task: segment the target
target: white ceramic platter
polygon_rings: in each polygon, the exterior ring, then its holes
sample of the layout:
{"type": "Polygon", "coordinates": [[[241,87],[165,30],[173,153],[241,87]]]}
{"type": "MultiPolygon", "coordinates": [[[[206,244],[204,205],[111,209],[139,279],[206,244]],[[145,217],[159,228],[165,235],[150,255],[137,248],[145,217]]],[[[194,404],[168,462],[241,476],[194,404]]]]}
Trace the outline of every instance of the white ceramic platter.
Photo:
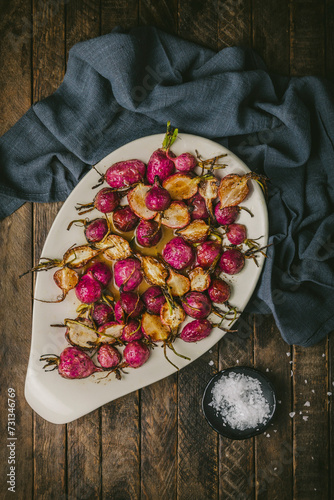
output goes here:
{"type": "MultiPolygon", "coordinates": [[[[62,303],[50,303],[34,302],[31,350],[25,385],[25,397],[30,406],[41,416],[52,423],[63,424],[71,421],[90,412],[106,403],[159,380],[171,374],[177,370],[165,360],[162,347],[155,347],[147,363],[137,369],[127,369],[127,373],[118,381],[113,374],[107,377],[99,372],[88,378],[79,380],[68,380],[61,377],[57,371],[47,372],[43,371],[43,364],[39,359],[42,354],[59,354],[68,345],[64,337],[65,329],[49,326],[62,323],[65,318],[75,318],[78,304],[73,289],[62,303]]],[[[75,188],[57,215],[45,243],[42,256],[61,259],[66,250],[73,245],[86,244],[83,228],[72,226],[71,231],[67,230],[68,223],[79,218],[74,206],[78,203],[88,203],[92,201],[97,191],[91,188],[99,179],[97,172],[92,169],[75,188]]],[[[242,174],[249,171],[245,164],[229,150],[208,139],[182,133],[171,148],[176,155],[186,151],[193,153],[197,150],[204,159],[225,153],[229,154],[224,161],[229,166],[222,170],[216,170],[217,175],[223,176],[232,173],[242,174]]],[[[250,192],[242,204],[254,214],[253,218],[242,210],[237,221],[246,224],[248,231],[248,237],[253,239],[263,236],[259,241],[261,246],[267,244],[268,230],[267,208],[260,187],[252,180],[250,192]]],[[[244,269],[238,274],[232,277],[224,277],[232,286],[231,304],[242,311],[249,300],[259,278],[265,257],[258,255],[259,268],[252,260],[247,260],[244,269]]],[[[137,158],[147,163],[151,153],[162,145],[163,135],[159,134],[138,139],[111,153],[96,166],[100,172],[104,172],[109,166],[118,161],[137,158]]],[[[225,333],[216,327],[207,338],[197,343],[186,343],[178,338],[174,344],[176,351],[194,360],[211,348],[225,333]]],[[[53,270],[37,273],[35,298],[46,300],[55,300],[60,291],[53,282],[53,270]]],[[[168,350],[169,357],[180,369],[190,363],[168,350]]],[[[99,217],[100,213],[95,210],[90,214],[90,220],[99,217]]]]}

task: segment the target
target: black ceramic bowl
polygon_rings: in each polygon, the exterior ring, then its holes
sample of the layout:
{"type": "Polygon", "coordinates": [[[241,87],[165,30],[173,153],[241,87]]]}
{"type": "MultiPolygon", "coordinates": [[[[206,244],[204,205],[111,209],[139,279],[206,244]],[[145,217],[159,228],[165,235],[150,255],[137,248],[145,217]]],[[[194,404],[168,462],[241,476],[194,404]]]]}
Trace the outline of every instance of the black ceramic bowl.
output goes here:
{"type": "Polygon", "coordinates": [[[276,399],[274,387],[268,378],[261,372],[253,368],[243,366],[225,369],[219,372],[211,379],[205,389],[202,401],[202,406],[203,412],[208,422],[214,430],[222,435],[231,439],[245,439],[263,433],[272,420],[276,409],[276,399]],[[249,428],[242,430],[237,429],[230,426],[225,422],[223,418],[210,404],[212,400],[212,388],[217,381],[223,377],[229,376],[230,373],[243,374],[258,380],[260,382],[263,395],[269,404],[270,414],[265,423],[258,425],[254,428],[249,428]]]}

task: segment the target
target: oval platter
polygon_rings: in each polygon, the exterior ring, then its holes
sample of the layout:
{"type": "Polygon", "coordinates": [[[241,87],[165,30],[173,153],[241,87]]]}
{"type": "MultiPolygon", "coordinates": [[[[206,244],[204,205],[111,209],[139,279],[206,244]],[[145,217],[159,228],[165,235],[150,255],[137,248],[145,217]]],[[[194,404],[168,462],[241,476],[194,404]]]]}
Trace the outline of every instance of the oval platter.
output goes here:
{"type": "MultiPolygon", "coordinates": [[[[174,373],[177,369],[165,360],[163,350],[160,346],[154,348],[147,363],[137,369],[127,369],[121,380],[117,380],[113,374],[107,377],[103,372],[81,380],[68,380],[61,377],[56,370],[51,372],[44,371],[40,356],[44,354],[59,354],[68,345],[64,336],[65,328],[49,326],[62,323],[65,318],[74,318],[79,303],[72,289],[62,303],[45,303],[34,300],[31,348],[25,383],[25,397],[32,409],[46,420],[58,424],[68,423],[111,401],[155,382],[174,373]]],[[[91,190],[100,178],[93,168],[80,182],[72,192],[60,210],[50,230],[42,252],[43,257],[60,259],[69,247],[86,243],[82,228],[74,226],[68,231],[68,224],[79,217],[75,208],[76,203],[90,203],[98,190],[91,190]]],[[[196,149],[204,159],[226,153],[226,168],[214,172],[221,177],[231,173],[243,174],[249,172],[248,167],[234,154],[219,144],[205,138],[187,134],[180,134],[172,147],[173,152],[178,155],[186,151],[195,154],[196,149]]],[[[268,233],[268,217],[266,205],[261,189],[256,182],[249,182],[250,192],[242,204],[252,212],[254,217],[242,210],[237,221],[247,226],[248,236],[253,239],[259,238],[258,242],[262,246],[267,245],[268,233]]],[[[240,311],[244,310],[257,284],[264,262],[264,256],[258,254],[258,268],[251,259],[246,260],[244,268],[238,275],[223,278],[231,284],[232,292],[229,302],[240,311]]],[[[137,158],[147,163],[153,151],[161,147],[164,135],[158,134],[139,139],[125,145],[108,155],[95,166],[98,171],[104,173],[109,166],[118,161],[137,158]]],[[[174,345],[177,352],[190,358],[190,361],[181,358],[168,349],[168,357],[180,369],[201,356],[222,338],[225,332],[215,327],[208,338],[196,343],[186,343],[177,338],[174,345]]],[[[35,292],[35,298],[45,300],[54,300],[59,294],[59,290],[53,282],[54,269],[49,271],[37,273],[35,292]]],[[[102,215],[94,209],[89,218],[93,219],[102,215]]]]}

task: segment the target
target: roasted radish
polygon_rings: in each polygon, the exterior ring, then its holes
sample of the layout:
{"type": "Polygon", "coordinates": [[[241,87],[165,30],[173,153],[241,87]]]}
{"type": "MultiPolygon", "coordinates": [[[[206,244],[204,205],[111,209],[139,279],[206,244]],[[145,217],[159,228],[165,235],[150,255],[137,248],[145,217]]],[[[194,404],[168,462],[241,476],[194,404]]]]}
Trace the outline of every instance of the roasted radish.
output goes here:
{"type": "Polygon", "coordinates": [[[170,334],[170,330],[167,326],[162,323],[160,316],[151,314],[147,312],[145,312],[142,317],[141,329],[145,337],[152,341],[152,342],[165,341],[167,340],[170,334]]]}
{"type": "Polygon", "coordinates": [[[63,377],[69,379],[80,379],[88,377],[94,373],[103,371],[102,367],[97,367],[86,353],[76,346],[71,346],[64,349],[60,355],[61,356],[51,355],[42,355],[40,358],[41,361],[47,361],[43,368],[46,368],[54,365],[54,369],[58,368],[58,373],[63,377]]]}

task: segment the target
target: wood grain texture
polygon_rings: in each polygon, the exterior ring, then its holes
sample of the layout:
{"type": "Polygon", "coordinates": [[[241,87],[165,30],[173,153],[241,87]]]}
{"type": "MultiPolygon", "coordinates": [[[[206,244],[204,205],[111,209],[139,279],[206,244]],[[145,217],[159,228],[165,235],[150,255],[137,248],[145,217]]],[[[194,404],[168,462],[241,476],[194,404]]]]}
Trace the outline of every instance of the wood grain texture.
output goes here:
{"type": "Polygon", "coordinates": [[[294,413],[293,424],[294,446],[294,495],[298,498],[328,498],[328,443],[329,439],[328,424],[328,365],[327,338],[319,344],[309,349],[298,347],[294,347],[293,367],[294,413]]]}
{"type": "Polygon", "coordinates": [[[66,5],[66,60],[68,57],[68,52],[74,44],[83,41],[96,37],[100,35],[101,23],[100,1],[94,0],[71,0],[66,5]]]}
{"type": "Polygon", "coordinates": [[[158,498],[162,500],[168,500],[176,498],[177,482],[177,461],[176,457],[177,445],[177,373],[141,390],[141,498],[149,500],[153,498],[158,498]]]}
{"type": "Polygon", "coordinates": [[[255,457],[256,469],[255,473],[256,483],[256,497],[260,499],[271,499],[290,498],[292,494],[293,460],[292,421],[289,415],[292,407],[291,356],[291,348],[283,340],[271,316],[257,316],[255,324],[254,347],[254,366],[268,376],[275,388],[277,400],[277,410],[273,421],[265,433],[255,438],[255,457]]]}
{"type": "Polygon", "coordinates": [[[325,48],[324,42],[325,30],[324,5],[324,0],[292,0],[290,3],[290,50],[291,58],[290,71],[292,75],[299,76],[315,74],[323,77],[325,68],[324,62],[325,48]]]}
{"type": "MultiPolygon", "coordinates": [[[[241,441],[233,441],[220,435],[219,440],[219,499],[223,500],[226,499],[253,499],[255,490],[254,447],[254,440],[250,439],[241,441]]],[[[253,366],[254,319],[253,315],[249,315],[243,314],[234,327],[239,331],[232,333],[227,333],[219,343],[219,368],[220,370],[235,366],[253,366]]]]}
{"type": "Polygon", "coordinates": [[[101,427],[100,410],[96,410],[67,425],[67,448],[68,496],[70,499],[93,500],[100,498],[101,494],[101,474],[102,470],[101,451],[101,427]]]}
{"type": "Polygon", "coordinates": [[[140,428],[139,391],[136,392],[105,405],[101,408],[102,416],[102,498],[106,500],[113,498],[117,499],[128,500],[140,498],[141,483],[140,482],[140,428]]]}
{"type": "Polygon", "coordinates": [[[139,24],[150,25],[161,29],[169,33],[176,34],[177,32],[177,25],[178,21],[177,16],[178,9],[177,11],[178,4],[177,0],[158,0],[154,2],[147,0],[139,0],[139,24]]]}
{"type": "Polygon", "coordinates": [[[178,17],[178,33],[181,37],[217,51],[218,41],[218,19],[217,2],[212,0],[204,2],[201,0],[183,0],[179,2],[178,17]]]}
{"type": "MultiPolygon", "coordinates": [[[[30,204],[26,204],[0,223],[0,247],[1,295],[0,319],[2,339],[0,373],[1,378],[0,395],[0,411],[1,419],[0,450],[2,476],[0,482],[0,498],[9,500],[24,491],[30,496],[33,492],[32,429],[32,412],[24,397],[25,374],[29,356],[31,333],[31,309],[32,278],[28,275],[20,280],[19,275],[31,268],[31,244],[32,210],[30,204]],[[8,392],[9,387],[15,389],[15,421],[9,411],[8,392]],[[15,493],[8,490],[10,465],[15,467],[15,493]],[[14,423],[14,436],[10,435],[7,428],[9,414],[14,423]],[[9,437],[15,437],[15,451],[7,446],[12,442],[9,437]],[[11,451],[15,453],[15,463],[8,464],[11,451]]],[[[0,121],[0,134],[4,134],[29,108],[31,101],[31,80],[30,35],[26,32],[25,21],[30,19],[31,13],[30,5],[15,0],[1,4],[0,31],[1,46],[0,57],[0,106],[1,110],[0,121]]]]}
{"type": "Polygon", "coordinates": [[[290,28],[289,19],[290,13],[289,8],[290,0],[282,0],[278,2],[274,0],[270,0],[263,2],[260,0],[254,0],[252,4],[253,8],[252,12],[253,48],[259,53],[266,63],[270,71],[286,75],[289,75],[290,42],[290,28]]]}
{"type": "MultiPolygon", "coordinates": [[[[46,97],[56,89],[62,81],[65,71],[65,30],[64,26],[65,16],[63,4],[46,3],[39,0],[34,0],[33,5],[32,39],[33,53],[32,61],[33,65],[33,82],[32,86],[34,102],[38,101],[46,97]]],[[[55,497],[66,498],[66,426],[55,426],[34,413],[34,493],[38,498],[45,499],[55,497]],[[49,481],[50,476],[55,481],[49,481]]],[[[61,206],[60,202],[51,204],[34,204],[33,217],[33,252],[34,262],[37,263],[42,252],[43,245],[52,223],[61,206]]]]}
{"type": "Polygon", "coordinates": [[[207,384],[216,371],[214,368],[217,364],[217,346],[179,372],[178,397],[178,484],[177,493],[180,500],[190,499],[199,500],[204,499],[209,500],[218,498],[218,436],[208,425],[202,412],[201,405],[202,395],[207,384]],[[210,365],[212,360],[214,364],[210,365]]]}
{"type": "Polygon", "coordinates": [[[106,34],[111,32],[114,27],[119,26],[125,30],[132,28],[138,24],[138,1],[134,0],[101,0],[101,33],[106,34]]]}
{"type": "Polygon", "coordinates": [[[218,49],[231,46],[238,45],[250,46],[252,38],[252,24],[251,20],[252,4],[251,0],[218,0],[218,5],[217,9],[218,13],[218,49]]]}

